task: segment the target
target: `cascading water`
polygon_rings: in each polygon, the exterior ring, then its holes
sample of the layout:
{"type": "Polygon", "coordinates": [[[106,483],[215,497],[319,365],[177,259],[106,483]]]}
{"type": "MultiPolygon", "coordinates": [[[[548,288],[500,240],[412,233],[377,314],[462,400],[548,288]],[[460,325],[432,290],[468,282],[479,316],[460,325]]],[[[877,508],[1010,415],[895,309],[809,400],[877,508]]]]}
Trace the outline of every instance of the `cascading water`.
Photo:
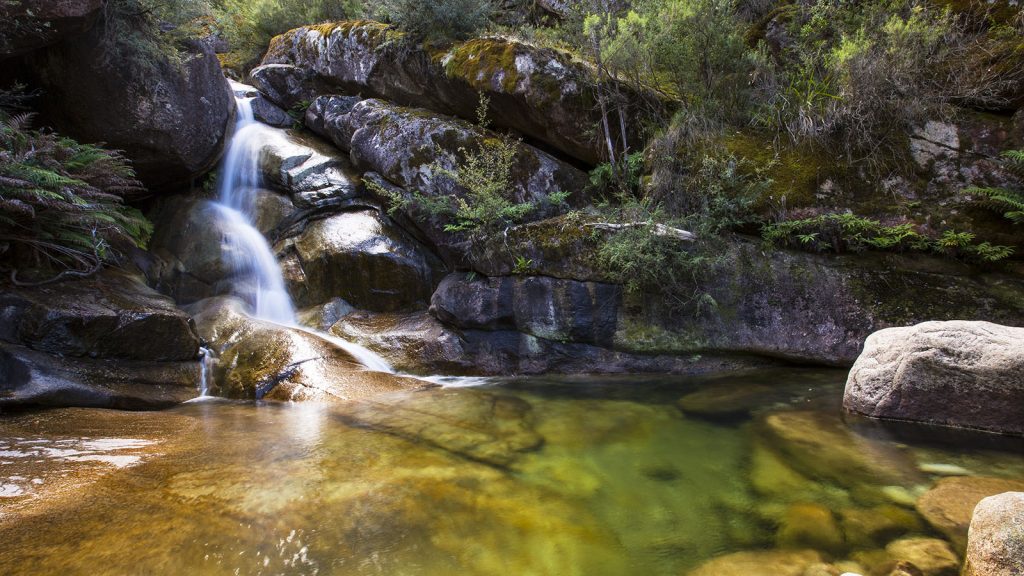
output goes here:
{"type": "Polygon", "coordinates": [[[394,372],[393,368],[380,356],[363,347],[333,336],[297,325],[294,306],[287,291],[281,270],[270,245],[254,224],[256,213],[256,204],[262,180],[260,161],[261,152],[269,139],[280,137],[279,133],[255,120],[252,107],[252,97],[236,94],[238,112],[235,132],[231,140],[220,177],[219,196],[212,206],[224,236],[223,247],[226,261],[232,266],[233,271],[231,292],[248,302],[254,317],[306,332],[327,341],[344,350],[369,369],[384,372],[394,372]]]}

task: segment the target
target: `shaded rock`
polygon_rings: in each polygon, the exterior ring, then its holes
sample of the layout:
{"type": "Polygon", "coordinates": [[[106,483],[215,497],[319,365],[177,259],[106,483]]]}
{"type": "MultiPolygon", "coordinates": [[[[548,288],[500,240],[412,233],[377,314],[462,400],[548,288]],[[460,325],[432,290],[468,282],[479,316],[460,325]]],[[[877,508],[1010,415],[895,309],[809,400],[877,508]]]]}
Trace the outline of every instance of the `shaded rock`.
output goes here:
{"type": "Polygon", "coordinates": [[[920,532],[924,526],[921,520],[912,512],[898,506],[890,505],[882,505],[870,508],[845,508],[839,511],[840,523],[847,542],[851,547],[862,548],[871,548],[882,544],[907,533],[920,532]]]}
{"type": "Polygon", "coordinates": [[[328,139],[342,150],[350,151],[353,133],[359,127],[349,122],[349,115],[355,105],[363,99],[353,96],[340,96],[328,95],[315,98],[307,110],[304,119],[305,126],[315,133],[328,139]]]}
{"type": "Polygon", "coordinates": [[[31,67],[43,92],[40,102],[41,111],[60,132],[84,142],[103,142],[109,148],[124,150],[139,177],[151,192],[186,184],[210,170],[219,160],[235,110],[232,94],[215,55],[198,41],[180,45],[177,61],[151,47],[156,41],[142,24],[126,23],[112,43],[104,40],[108,33],[102,22],[86,33],[32,55],[31,67]]]}
{"type": "Polygon", "coordinates": [[[843,533],[831,511],[820,504],[801,503],[788,506],[775,536],[776,545],[782,548],[809,548],[836,553],[842,551],[845,545],[843,533]]]}
{"type": "Polygon", "coordinates": [[[823,559],[820,553],[812,550],[774,550],[770,551],[757,551],[739,552],[717,557],[708,561],[689,573],[689,576],[802,576],[805,570],[813,565],[822,563],[823,559]]]}
{"type": "Polygon", "coordinates": [[[971,520],[963,576],[1010,576],[1024,574],[1024,492],[1008,492],[983,499],[975,509],[971,520]]]}
{"type": "Polygon", "coordinates": [[[844,407],[852,411],[874,417],[974,428],[1005,433],[1024,434],[1024,421],[1019,410],[1024,400],[1024,328],[1014,328],[983,322],[952,321],[948,322],[928,322],[911,327],[886,329],[872,334],[865,343],[864,351],[851,371],[844,397],[844,407]]]}
{"type": "MultiPolygon", "coordinates": [[[[412,47],[396,48],[403,43],[402,33],[377,22],[341,22],[295,29],[273,39],[261,66],[253,71],[253,76],[278,76],[273,82],[284,103],[308,92],[358,94],[390,100],[402,105],[413,105],[473,120],[481,91],[491,99],[491,116],[498,127],[509,128],[589,164],[597,164],[605,158],[604,144],[593,129],[600,121],[589,86],[592,70],[567,54],[498,37],[488,37],[455,44],[446,50],[412,47]],[[279,90],[290,80],[293,84],[290,91],[279,90]],[[307,74],[299,77],[298,68],[307,74]]],[[[661,100],[653,95],[639,95],[624,84],[619,87],[628,100],[637,103],[646,98],[654,102],[661,100]]],[[[631,122],[628,137],[635,146],[641,121],[631,122]]],[[[645,111],[630,107],[629,118],[647,116],[645,111]]]]}
{"type": "Polygon", "coordinates": [[[549,340],[586,343],[608,346],[615,336],[618,303],[621,297],[621,288],[610,284],[588,283],[542,277],[516,277],[467,279],[465,274],[454,273],[447,276],[438,287],[431,300],[431,314],[446,323],[466,329],[491,330],[511,329],[549,340]]]}
{"type": "Polygon", "coordinates": [[[441,268],[440,262],[394,225],[388,217],[375,210],[361,210],[344,212],[308,223],[302,233],[290,242],[297,256],[301,275],[289,277],[290,290],[299,305],[306,306],[340,297],[360,308],[379,311],[395,311],[427,306],[441,268]]]}
{"type": "Polygon", "coordinates": [[[947,542],[932,538],[906,538],[891,542],[886,547],[886,552],[898,561],[908,562],[918,569],[925,576],[958,576],[960,565],[960,561],[947,542]]]}
{"type": "Polygon", "coordinates": [[[530,404],[520,398],[485,392],[469,394],[456,390],[437,389],[409,395],[399,403],[390,398],[381,401],[362,400],[338,413],[338,417],[349,424],[381,431],[433,446],[468,459],[507,468],[523,453],[537,449],[543,444],[543,438],[533,430],[530,404]]]}
{"type": "Polygon", "coordinates": [[[254,99],[252,103],[252,108],[255,119],[270,126],[284,129],[293,127],[297,121],[284,110],[280,108],[264,97],[260,96],[254,99]]]}
{"type": "Polygon", "coordinates": [[[250,73],[248,81],[273,103],[288,111],[304,102],[310,102],[316,95],[309,84],[311,77],[307,71],[299,67],[288,65],[273,64],[256,67],[250,73]]]}
{"type": "Polygon", "coordinates": [[[916,506],[918,511],[932,527],[943,534],[952,541],[958,550],[962,551],[966,546],[971,517],[978,503],[985,498],[1009,491],[1024,491],[1024,480],[978,477],[953,477],[940,479],[936,485],[919,499],[916,506]]]}
{"type": "Polygon", "coordinates": [[[863,484],[874,485],[881,483],[910,484],[920,478],[909,455],[882,442],[877,442],[856,434],[849,429],[838,416],[810,411],[775,412],[762,419],[759,426],[773,447],[797,470],[814,478],[826,478],[841,486],[856,487],[863,484]]]}
{"type": "Polygon", "coordinates": [[[201,376],[200,363],[193,361],[167,361],[77,358],[43,353],[20,346],[0,343],[0,410],[6,408],[39,406],[56,407],[90,407],[139,410],[165,408],[196,397],[201,376]]]}
{"type": "Polygon", "coordinates": [[[120,272],[106,271],[91,278],[56,283],[29,288],[6,286],[0,292],[0,341],[23,345],[35,350],[61,355],[160,361],[190,361],[198,358],[199,340],[186,313],[176,308],[170,299],[157,293],[143,283],[141,278],[120,272]]]}
{"type": "MultiPolygon", "coordinates": [[[[359,102],[344,116],[349,126],[343,130],[352,133],[350,146],[353,165],[362,172],[374,172],[399,189],[398,194],[411,198],[412,191],[430,198],[454,195],[464,197],[467,192],[441,171],[456,169],[463,150],[475,150],[497,135],[468,122],[438,115],[423,110],[399,107],[379,100],[370,99],[359,102]]],[[[532,202],[536,207],[526,218],[539,219],[555,214],[560,208],[550,202],[550,195],[556,192],[578,193],[587,183],[585,172],[521,142],[517,147],[511,175],[512,188],[507,191],[507,200],[513,203],[532,202]]],[[[453,223],[448,216],[428,214],[412,206],[401,209],[429,240],[440,247],[457,242],[456,236],[445,230],[445,225],[453,223]]],[[[463,252],[450,247],[449,252],[463,252]]]]}
{"type": "Polygon", "coordinates": [[[68,37],[85,32],[97,21],[104,4],[104,0],[21,0],[13,2],[6,2],[0,9],[0,59],[18,55],[58,42],[68,37]]]}

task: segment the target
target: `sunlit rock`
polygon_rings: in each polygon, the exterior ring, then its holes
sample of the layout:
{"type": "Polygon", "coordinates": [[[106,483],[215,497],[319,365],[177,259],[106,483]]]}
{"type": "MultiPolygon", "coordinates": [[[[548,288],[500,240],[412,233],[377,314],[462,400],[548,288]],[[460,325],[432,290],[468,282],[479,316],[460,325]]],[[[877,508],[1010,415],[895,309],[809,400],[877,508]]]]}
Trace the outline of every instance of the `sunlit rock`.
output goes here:
{"type": "Polygon", "coordinates": [[[1024,491],[1024,480],[1004,478],[980,477],[953,477],[942,479],[917,501],[917,510],[933,528],[943,534],[953,542],[958,550],[962,552],[966,546],[971,518],[975,508],[983,498],[1009,491],[1024,491]]]}
{"type": "Polygon", "coordinates": [[[971,520],[963,576],[1010,576],[1024,573],[1024,492],[1008,492],[983,499],[975,509],[971,520]]]}

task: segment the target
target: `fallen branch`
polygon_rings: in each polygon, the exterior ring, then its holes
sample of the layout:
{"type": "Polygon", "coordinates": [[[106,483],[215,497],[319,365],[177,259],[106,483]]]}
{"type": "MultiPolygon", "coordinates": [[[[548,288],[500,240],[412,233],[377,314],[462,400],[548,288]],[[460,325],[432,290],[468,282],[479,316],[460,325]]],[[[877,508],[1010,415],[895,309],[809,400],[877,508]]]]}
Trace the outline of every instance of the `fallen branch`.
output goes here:
{"type": "MultiPolygon", "coordinates": [[[[653,225],[653,233],[657,236],[670,237],[685,241],[693,241],[697,239],[696,235],[688,231],[657,223],[653,225]]],[[[595,228],[599,230],[614,231],[618,231],[631,228],[652,226],[650,222],[632,222],[623,224],[607,223],[593,223],[585,224],[584,226],[595,228]]]]}

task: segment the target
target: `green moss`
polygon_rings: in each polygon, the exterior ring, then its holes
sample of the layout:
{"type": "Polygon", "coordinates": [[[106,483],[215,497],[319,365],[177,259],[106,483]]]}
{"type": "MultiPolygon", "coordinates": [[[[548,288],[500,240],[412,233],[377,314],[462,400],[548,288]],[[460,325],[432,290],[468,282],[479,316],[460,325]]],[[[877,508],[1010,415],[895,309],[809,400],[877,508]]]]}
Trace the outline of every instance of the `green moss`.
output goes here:
{"type": "Polygon", "coordinates": [[[814,205],[819,187],[826,180],[837,177],[841,171],[834,158],[827,157],[822,153],[809,151],[784,144],[777,145],[767,136],[751,132],[737,131],[722,138],[719,142],[731,155],[749,160],[755,168],[767,168],[764,175],[772,180],[772,185],[767,188],[763,196],[755,200],[753,208],[758,211],[765,211],[785,199],[785,205],[791,208],[808,207],[814,205]]]}
{"type": "Polygon", "coordinates": [[[690,334],[673,332],[646,320],[641,318],[625,315],[621,320],[619,329],[615,336],[615,347],[628,352],[644,354],[677,354],[699,352],[708,349],[708,342],[696,334],[690,334]]]}
{"type": "Polygon", "coordinates": [[[468,41],[455,46],[442,56],[445,73],[450,77],[458,78],[466,82],[476,89],[482,91],[495,89],[494,78],[500,78],[499,88],[506,93],[513,93],[520,78],[516,65],[516,60],[519,44],[501,39],[483,38],[468,41]]]}

